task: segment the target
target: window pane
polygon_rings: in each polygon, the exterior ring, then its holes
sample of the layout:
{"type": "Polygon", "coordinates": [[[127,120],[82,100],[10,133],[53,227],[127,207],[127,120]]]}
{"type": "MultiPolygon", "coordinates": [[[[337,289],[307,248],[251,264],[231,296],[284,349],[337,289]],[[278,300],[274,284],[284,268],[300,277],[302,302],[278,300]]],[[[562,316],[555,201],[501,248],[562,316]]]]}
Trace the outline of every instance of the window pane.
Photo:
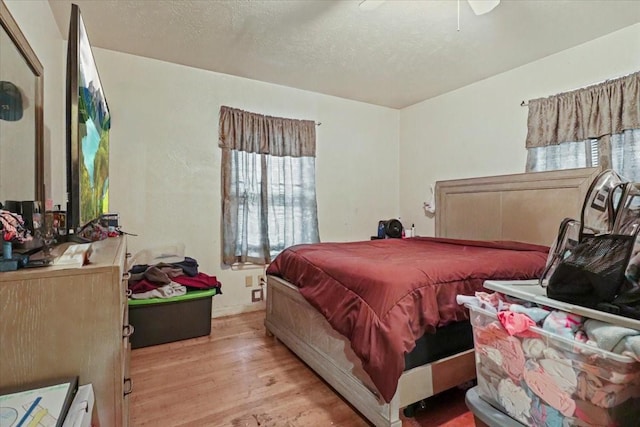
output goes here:
{"type": "Polygon", "coordinates": [[[579,142],[569,142],[551,146],[532,148],[528,149],[527,171],[532,172],[552,170],[578,168],[587,166],[587,151],[584,144],[590,141],[581,141],[579,142]]]}
{"type": "Polygon", "coordinates": [[[297,244],[306,243],[314,243],[319,241],[317,218],[317,208],[315,186],[315,157],[281,157],[267,156],[267,170],[269,186],[268,222],[270,253],[272,258],[287,247],[297,244]]]}
{"type": "Polygon", "coordinates": [[[243,253],[249,257],[262,258],[262,254],[261,209],[262,209],[260,193],[261,189],[261,168],[260,155],[255,153],[249,153],[242,151],[233,151],[230,196],[236,200],[238,212],[237,217],[236,251],[235,255],[240,257],[243,253]]]}
{"type": "Polygon", "coordinates": [[[623,177],[633,182],[640,182],[640,129],[626,130],[624,133],[611,136],[611,145],[612,167],[623,177]]]}

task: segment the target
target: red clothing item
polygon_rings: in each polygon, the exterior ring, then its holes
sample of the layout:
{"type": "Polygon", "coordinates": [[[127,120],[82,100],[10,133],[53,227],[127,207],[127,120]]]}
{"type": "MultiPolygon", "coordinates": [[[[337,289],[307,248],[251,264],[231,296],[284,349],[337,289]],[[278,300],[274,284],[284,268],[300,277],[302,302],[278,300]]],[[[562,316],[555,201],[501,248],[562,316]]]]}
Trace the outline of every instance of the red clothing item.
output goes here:
{"type": "Polygon", "coordinates": [[[150,281],[146,279],[144,279],[134,282],[129,282],[128,289],[133,293],[141,293],[149,291],[156,289],[163,285],[156,282],[150,281]]]}
{"type": "MultiPolygon", "coordinates": [[[[217,279],[216,276],[210,276],[203,273],[198,273],[196,276],[192,277],[184,275],[175,277],[172,278],[172,281],[188,288],[197,289],[203,289],[218,288],[219,292],[222,285],[217,279]]],[[[130,282],[128,288],[133,293],[140,293],[150,291],[164,285],[163,283],[154,282],[146,279],[143,279],[136,282],[130,282]]]]}
{"type": "Polygon", "coordinates": [[[203,273],[198,273],[196,276],[192,277],[186,275],[175,277],[172,280],[177,283],[189,288],[202,289],[208,289],[216,287],[221,287],[221,283],[217,280],[216,276],[210,276],[203,273]]]}

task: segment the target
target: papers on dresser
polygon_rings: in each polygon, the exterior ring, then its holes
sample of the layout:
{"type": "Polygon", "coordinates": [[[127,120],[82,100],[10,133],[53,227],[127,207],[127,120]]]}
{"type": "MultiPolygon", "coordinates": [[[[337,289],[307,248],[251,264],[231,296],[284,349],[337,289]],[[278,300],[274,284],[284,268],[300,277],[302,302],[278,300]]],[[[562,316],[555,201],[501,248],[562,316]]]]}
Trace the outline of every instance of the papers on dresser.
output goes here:
{"type": "Polygon", "coordinates": [[[31,386],[23,390],[14,391],[0,396],[0,426],[61,426],[64,420],[77,389],[77,377],[31,386]]]}
{"type": "Polygon", "coordinates": [[[72,402],[62,427],[90,427],[93,413],[95,398],[92,384],[88,384],[80,386],[72,402]]]}
{"type": "Polygon", "coordinates": [[[63,266],[71,268],[79,268],[88,262],[89,257],[91,250],[91,243],[85,243],[83,244],[75,244],[70,246],[54,261],[54,265],[59,266],[63,266]]]}

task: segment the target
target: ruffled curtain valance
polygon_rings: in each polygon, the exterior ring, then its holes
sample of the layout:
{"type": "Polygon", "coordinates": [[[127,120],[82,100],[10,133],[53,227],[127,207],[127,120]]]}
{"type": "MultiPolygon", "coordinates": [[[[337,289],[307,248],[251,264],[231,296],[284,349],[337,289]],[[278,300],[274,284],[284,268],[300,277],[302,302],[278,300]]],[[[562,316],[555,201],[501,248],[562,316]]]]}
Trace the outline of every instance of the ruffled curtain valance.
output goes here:
{"type": "Polygon", "coordinates": [[[534,148],[555,145],[565,142],[582,141],[609,135],[620,134],[626,130],[640,128],[640,71],[632,74],[596,85],[573,91],[545,98],[529,100],[528,129],[526,148],[534,148]]]}
{"type": "Polygon", "coordinates": [[[316,127],[314,121],[273,117],[222,106],[219,115],[219,147],[251,153],[266,154],[279,157],[315,157],[316,147],[316,127]]]}

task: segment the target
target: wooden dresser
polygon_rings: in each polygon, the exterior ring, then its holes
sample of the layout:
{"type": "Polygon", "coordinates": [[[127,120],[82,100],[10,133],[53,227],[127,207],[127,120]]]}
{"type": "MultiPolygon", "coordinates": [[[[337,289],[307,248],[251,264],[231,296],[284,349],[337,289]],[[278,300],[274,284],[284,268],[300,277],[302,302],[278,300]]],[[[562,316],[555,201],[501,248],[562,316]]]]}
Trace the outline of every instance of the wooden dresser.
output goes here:
{"type": "Polygon", "coordinates": [[[129,334],[126,289],[126,238],[120,237],[93,243],[89,264],[79,268],[66,268],[55,266],[0,273],[0,388],[13,387],[46,380],[75,376],[79,376],[79,384],[92,383],[95,394],[97,413],[101,427],[127,426],[129,418],[128,409],[132,385],[129,376],[129,334]]]}

